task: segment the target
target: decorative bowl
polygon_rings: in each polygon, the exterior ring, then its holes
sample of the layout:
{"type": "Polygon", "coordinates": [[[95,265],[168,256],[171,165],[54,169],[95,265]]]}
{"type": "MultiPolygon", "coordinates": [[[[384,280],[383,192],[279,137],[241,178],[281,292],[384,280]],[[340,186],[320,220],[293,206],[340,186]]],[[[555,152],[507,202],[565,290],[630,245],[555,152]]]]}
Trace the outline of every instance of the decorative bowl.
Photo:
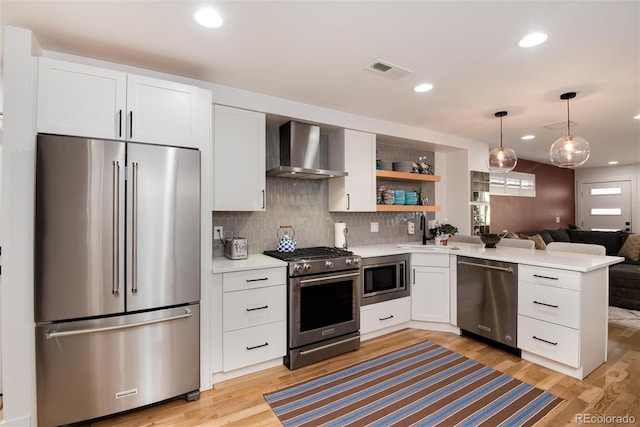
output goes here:
{"type": "Polygon", "coordinates": [[[482,234],[480,237],[482,242],[485,243],[485,248],[496,248],[496,244],[500,242],[500,241],[503,236],[498,234],[482,234]]]}

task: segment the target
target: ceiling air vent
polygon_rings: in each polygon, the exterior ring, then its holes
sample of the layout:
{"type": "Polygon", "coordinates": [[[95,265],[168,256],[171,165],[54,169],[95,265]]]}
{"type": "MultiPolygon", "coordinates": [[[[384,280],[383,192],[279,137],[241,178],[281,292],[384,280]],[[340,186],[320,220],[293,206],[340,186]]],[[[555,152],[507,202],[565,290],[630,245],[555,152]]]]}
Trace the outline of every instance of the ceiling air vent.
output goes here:
{"type": "MultiPolygon", "coordinates": [[[[542,127],[547,128],[545,129],[551,130],[566,129],[567,127],[567,121],[562,121],[558,122],[550,123],[542,125],[542,127]]],[[[577,123],[572,121],[569,121],[569,125],[570,127],[574,127],[578,124],[577,123]]]]}
{"type": "Polygon", "coordinates": [[[372,71],[393,78],[397,79],[405,76],[411,73],[412,71],[394,64],[381,60],[377,60],[370,65],[366,68],[372,71]]]}

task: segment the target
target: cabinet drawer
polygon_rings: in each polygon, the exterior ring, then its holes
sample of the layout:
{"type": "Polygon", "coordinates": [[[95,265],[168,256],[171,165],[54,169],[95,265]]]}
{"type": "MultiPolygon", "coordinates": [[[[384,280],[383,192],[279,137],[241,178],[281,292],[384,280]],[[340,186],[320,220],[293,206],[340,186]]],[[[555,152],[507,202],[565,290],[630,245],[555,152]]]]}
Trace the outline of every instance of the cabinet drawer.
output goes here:
{"type": "Polygon", "coordinates": [[[223,328],[224,332],[286,320],[286,286],[281,286],[267,287],[244,291],[231,292],[224,294],[223,319],[223,328]]]}
{"type": "Polygon", "coordinates": [[[411,255],[411,260],[412,266],[424,266],[445,267],[449,267],[449,255],[445,253],[435,254],[417,254],[415,253],[411,255]]]}
{"type": "Polygon", "coordinates": [[[542,356],[573,367],[578,368],[580,364],[579,350],[580,346],[579,331],[574,329],[565,327],[519,315],[518,318],[518,333],[517,342],[520,349],[542,356]]]}
{"type": "Polygon", "coordinates": [[[238,272],[224,273],[223,278],[223,292],[237,291],[257,288],[269,286],[282,285],[286,284],[286,268],[267,268],[265,269],[260,269],[240,271],[238,272]]]}
{"type": "Polygon", "coordinates": [[[223,337],[223,371],[227,372],[284,356],[286,352],[286,322],[282,321],[225,333],[223,337]]]}
{"type": "Polygon", "coordinates": [[[576,290],[580,290],[581,277],[581,273],[577,272],[550,268],[538,267],[523,265],[519,265],[518,274],[519,281],[523,281],[576,290]]]}
{"type": "Polygon", "coordinates": [[[577,329],[579,328],[580,302],[580,294],[578,291],[550,286],[534,284],[525,282],[519,282],[518,293],[518,313],[533,318],[554,323],[559,325],[577,329]]]}
{"type": "Polygon", "coordinates": [[[365,306],[361,309],[361,324],[360,331],[362,335],[377,330],[407,322],[410,320],[411,307],[410,298],[408,297],[365,306]]]}

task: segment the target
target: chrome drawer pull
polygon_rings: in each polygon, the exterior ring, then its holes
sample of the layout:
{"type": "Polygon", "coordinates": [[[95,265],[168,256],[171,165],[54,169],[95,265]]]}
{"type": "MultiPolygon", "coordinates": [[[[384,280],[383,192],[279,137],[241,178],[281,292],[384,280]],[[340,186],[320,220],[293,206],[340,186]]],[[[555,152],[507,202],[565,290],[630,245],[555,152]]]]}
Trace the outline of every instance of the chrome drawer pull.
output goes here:
{"type": "Polygon", "coordinates": [[[249,312],[259,310],[266,309],[270,306],[266,305],[264,306],[252,308],[246,308],[246,311],[249,312]]]}
{"type": "Polygon", "coordinates": [[[559,306],[558,305],[554,305],[540,302],[534,300],[533,303],[536,304],[548,307],[555,308],[559,308],[559,306]]]}
{"type": "Polygon", "coordinates": [[[532,338],[537,340],[540,341],[556,346],[559,343],[557,342],[553,342],[533,336],[532,338]]]}
{"type": "Polygon", "coordinates": [[[270,343],[266,342],[263,344],[251,347],[246,347],[247,350],[251,350],[268,346],[269,344],[270,343]]]}
{"type": "Polygon", "coordinates": [[[246,281],[247,283],[261,281],[267,281],[268,279],[266,276],[265,278],[251,279],[246,279],[246,281]]]}
{"type": "Polygon", "coordinates": [[[379,321],[380,321],[388,320],[394,318],[394,315],[389,315],[388,317],[380,318],[379,317],[379,321]]]}
{"type": "Polygon", "coordinates": [[[534,273],[533,277],[546,279],[553,280],[559,280],[559,278],[557,277],[553,277],[541,275],[535,274],[534,273]]]}

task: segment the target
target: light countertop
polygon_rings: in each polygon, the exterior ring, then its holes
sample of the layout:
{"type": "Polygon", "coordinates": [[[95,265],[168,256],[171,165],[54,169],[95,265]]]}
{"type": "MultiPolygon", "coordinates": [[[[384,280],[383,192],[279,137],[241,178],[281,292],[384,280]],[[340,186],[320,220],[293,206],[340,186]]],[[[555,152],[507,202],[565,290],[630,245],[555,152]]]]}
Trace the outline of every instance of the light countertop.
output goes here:
{"type": "MultiPolygon", "coordinates": [[[[624,258],[620,257],[592,255],[575,253],[554,252],[550,253],[544,250],[540,250],[509,247],[499,247],[492,249],[486,249],[484,245],[456,242],[446,246],[437,246],[430,244],[424,246],[418,243],[387,244],[351,247],[348,249],[364,258],[389,255],[412,253],[458,255],[491,260],[501,261],[582,272],[587,272],[622,262],[624,258]]],[[[253,254],[242,260],[232,260],[222,257],[213,257],[212,268],[212,274],[219,273],[277,267],[287,267],[287,262],[261,254],[253,254]]]]}
{"type": "Polygon", "coordinates": [[[540,250],[509,247],[486,248],[482,245],[458,242],[452,242],[448,246],[422,245],[418,243],[411,243],[364,246],[348,248],[355,253],[366,258],[368,257],[408,253],[440,254],[444,253],[500,261],[583,272],[591,271],[624,261],[623,257],[593,255],[576,253],[554,252],[548,252],[544,250],[540,250]]]}
{"type": "Polygon", "coordinates": [[[251,254],[247,259],[239,260],[231,260],[224,257],[214,257],[212,263],[212,272],[213,274],[230,272],[251,270],[264,268],[283,267],[287,267],[287,262],[279,260],[275,258],[261,254],[251,254]]]}

